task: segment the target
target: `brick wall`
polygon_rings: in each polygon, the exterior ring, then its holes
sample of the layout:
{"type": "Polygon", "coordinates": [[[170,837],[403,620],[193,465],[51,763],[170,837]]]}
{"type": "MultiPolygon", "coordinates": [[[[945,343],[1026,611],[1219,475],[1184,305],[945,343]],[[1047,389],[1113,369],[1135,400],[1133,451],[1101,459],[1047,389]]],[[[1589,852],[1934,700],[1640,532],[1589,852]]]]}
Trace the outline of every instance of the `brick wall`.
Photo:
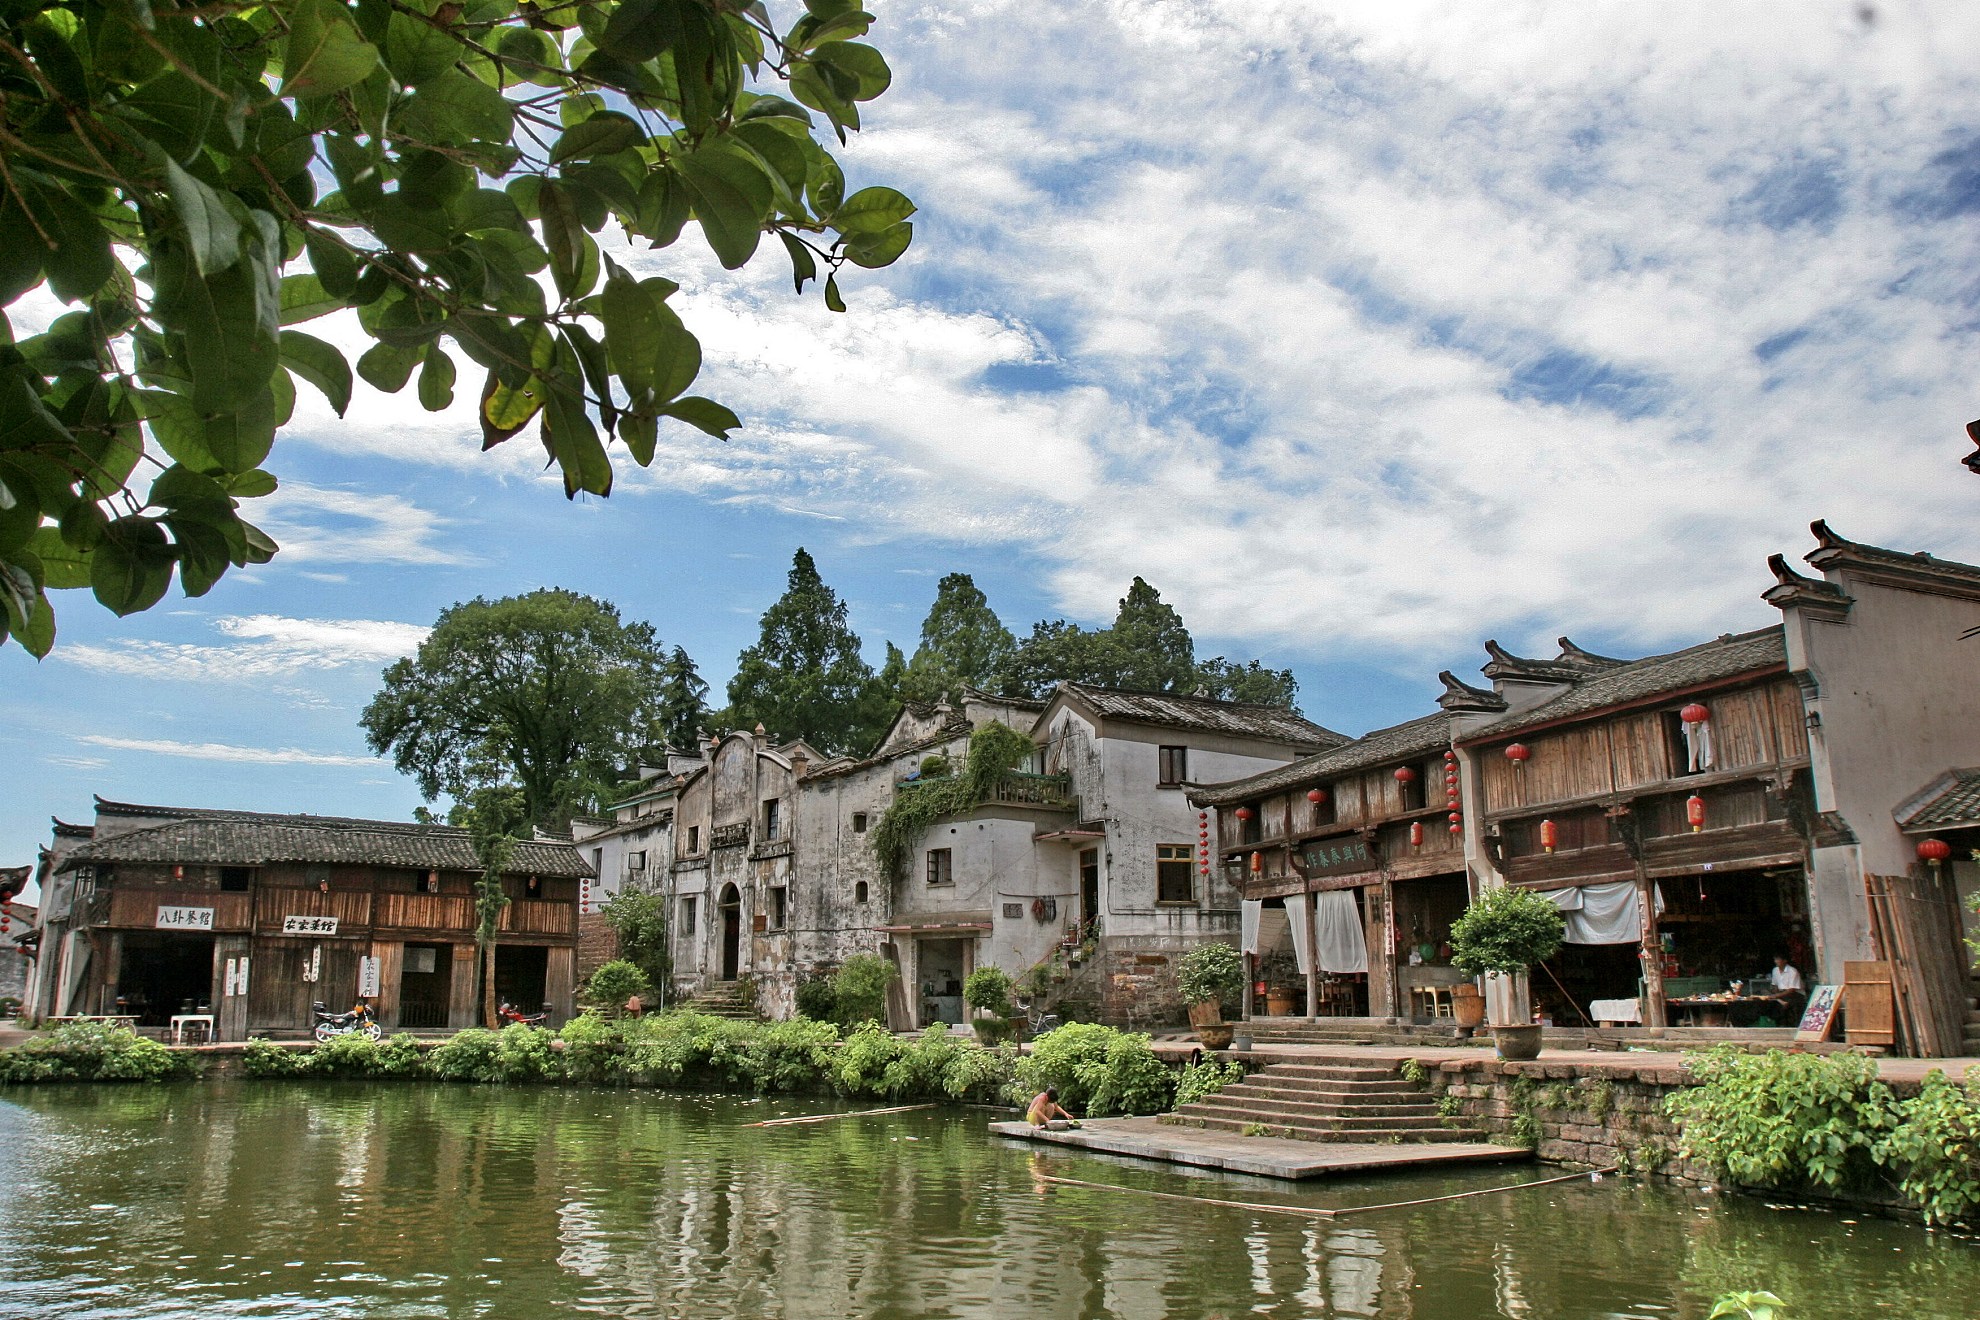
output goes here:
{"type": "Polygon", "coordinates": [[[606,918],[602,914],[590,913],[579,916],[576,952],[576,974],[580,984],[600,965],[615,958],[618,952],[617,937],[606,918]]]}

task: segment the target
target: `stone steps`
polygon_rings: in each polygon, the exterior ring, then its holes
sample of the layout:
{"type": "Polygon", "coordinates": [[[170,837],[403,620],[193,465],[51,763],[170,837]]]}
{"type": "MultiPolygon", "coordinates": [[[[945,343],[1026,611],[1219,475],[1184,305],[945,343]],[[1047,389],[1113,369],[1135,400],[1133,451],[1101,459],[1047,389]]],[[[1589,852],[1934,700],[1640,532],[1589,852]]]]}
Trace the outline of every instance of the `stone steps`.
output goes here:
{"type": "Polygon", "coordinates": [[[1307,1141],[1364,1145],[1369,1144],[1415,1144],[1478,1142],[1489,1140],[1481,1130],[1457,1126],[1440,1126],[1433,1128],[1366,1128],[1347,1130],[1296,1118],[1277,1118],[1267,1115],[1236,1117],[1191,1114],[1185,1110],[1163,1118],[1167,1122],[1254,1135],[1263,1135],[1307,1141]]]}
{"type": "Polygon", "coordinates": [[[1394,1067],[1324,1062],[1274,1063],[1214,1095],[1179,1107],[1171,1121],[1241,1132],[1261,1130],[1305,1140],[1361,1143],[1474,1141],[1482,1134],[1443,1116],[1423,1086],[1403,1080],[1394,1067]]]}

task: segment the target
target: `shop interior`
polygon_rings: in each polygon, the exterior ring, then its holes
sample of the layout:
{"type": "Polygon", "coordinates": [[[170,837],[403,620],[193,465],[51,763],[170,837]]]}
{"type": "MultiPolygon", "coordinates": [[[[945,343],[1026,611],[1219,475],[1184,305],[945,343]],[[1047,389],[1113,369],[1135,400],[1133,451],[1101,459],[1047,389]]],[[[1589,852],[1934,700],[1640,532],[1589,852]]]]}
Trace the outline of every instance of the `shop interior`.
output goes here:
{"type": "Polygon", "coordinates": [[[953,938],[943,939],[923,939],[917,941],[917,967],[920,996],[920,1023],[924,1026],[937,1022],[956,1024],[965,1021],[961,987],[965,976],[965,941],[953,938]]]}
{"type": "Polygon", "coordinates": [[[497,945],[495,961],[495,989],[498,1002],[506,1002],[529,1014],[547,1009],[546,999],[548,950],[545,946],[497,945]]]}
{"type": "Polygon", "coordinates": [[[172,1015],[210,1011],[214,974],[214,938],[210,935],[152,932],[132,932],[124,935],[114,1011],[136,1016],[138,1026],[165,1027],[172,1015]]]}
{"type": "Polygon", "coordinates": [[[403,954],[399,1017],[399,1026],[408,1029],[438,1029],[447,1027],[450,1008],[453,958],[451,946],[428,944],[407,944],[403,954]]]}
{"type": "MultiPolygon", "coordinates": [[[[1297,946],[1305,941],[1303,934],[1295,938],[1295,919],[1304,916],[1297,908],[1289,910],[1283,898],[1270,898],[1260,901],[1255,939],[1251,1010],[1254,1017],[1283,1016],[1307,1016],[1305,960],[1297,946]]],[[[1370,1013],[1367,971],[1329,971],[1329,962],[1340,962],[1338,943],[1321,930],[1321,969],[1317,983],[1316,1017],[1365,1017],[1370,1013]]],[[[1366,925],[1362,890],[1349,889],[1318,897],[1339,907],[1356,940],[1366,925]]],[[[1358,960],[1365,970],[1367,958],[1364,944],[1358,960]]]]}
{"type": "Polygon", "coordinates": [[[1451,951],[1448,941],[1451,926],[1469,903],[1468,883],[1464,874],[1449,874],[1395,882],[1391,889],[1394,911],[1397,1016],[1425,1023],[1452,1016],[1451,988],[1471,980],[1451,965],[1451,951]]]}

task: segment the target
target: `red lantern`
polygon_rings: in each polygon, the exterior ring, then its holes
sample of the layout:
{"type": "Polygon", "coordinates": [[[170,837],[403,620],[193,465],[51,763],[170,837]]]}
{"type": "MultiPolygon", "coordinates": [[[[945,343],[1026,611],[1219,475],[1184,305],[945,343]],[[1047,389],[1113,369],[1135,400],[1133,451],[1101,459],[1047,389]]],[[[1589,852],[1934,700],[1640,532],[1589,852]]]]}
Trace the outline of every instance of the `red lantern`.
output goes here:
{"type": "Polygon", "coordinates": [[[1443,754],[1444,760],[1448,763],[1454,763],[1456,760],[1456,754],[1454,749],[1446,749],[1443,754]]]}
{"type": "Polygon", "coordinates": [[[1462,820],[1461,812],[1453,811],[1448,814],[1448,820],[1456,824],[1462,820]]]}
{"type": "Polygon", "coordinates": [[[1248,821],[1252,819],[1254,814],[1252,810],[1248,807],[1239,807],[1234,814],[1239,821],[1248,821]]]}
{"type": "Polygon", "coordinates": [[[1462,833],[1462,824],[1453,824],[1448,827],[1449,833],[1455,836],[1462,833]]]}
{"type": "Polygon", "coordinates": [[[1541,822],[1539,827],[1540,839],[1544,852],[1551,854],[1555,851],[1557,843],[1557,827],[1551,819],[1546,819],[1541,822]]]}
{"type": "Polygon", "coordinates": [[[1918,856],[1932,866],[1936,867],[1951,856],[1952,849],[1945,841],[1935,838],[1926,838],[1917,844],[1916,851],[1918,856]]]}
{"type": "Polygon", "coordinates": [[[1326,790],[1316,787],[1308,791],[1306,795],[1308,801],[1316,806],[1325,802],[1328,796],[1326,790]]]}
{"type": "Polygon", "coordinates": [[[1263,868],[1263,860],[1261,852],[1253,851],[1249,857],[1249,869],[1254,873],[1262,872],[1263,868]]]}
{"type": "Polygon", "coordinates": [[[1459,779],[1455,769],[1447,770],[1445,781],[1448,785],[1454,785],[1458,783],[1459,779]]]}
{"type": "Polygon", "coordinates": [[[1709,709],[1703,704],[1694,702],[1683,707],[1680,712],[1681,721],[1688,724],[1694,724],[1706,722],[1710,715],[1709,709]]]}
{"type": "Polygon", "coordinates": [[[1397,768],[1394,772],[1394,778],[1400,784],[1406,785],[1415,781],[1417,777],[1417,773],[1412,767],[1404,766],[1397,768]]]}
{"type": "Polygon", "coordinates": [[[1686,800],[1686,818],[1692,832],[1701,832],[1706,818],[1705,801],[1701,796],[1694,794],[1686,800]]]}
{"type": "Polygon", "coordinates": [[[1532,755],[1530,748],[1523,744],[1515,742],[1504,749],[1504,754],[1507,759],[1515,763],[1516,767],[1524,764],[1532,755]]]}
{"type": "Polygon", "coordinates": [[[1412,847],[1420,847],[1424,840],[1423,822],[1411,822],[1409,833],[1409,840],[1412,847]]]}

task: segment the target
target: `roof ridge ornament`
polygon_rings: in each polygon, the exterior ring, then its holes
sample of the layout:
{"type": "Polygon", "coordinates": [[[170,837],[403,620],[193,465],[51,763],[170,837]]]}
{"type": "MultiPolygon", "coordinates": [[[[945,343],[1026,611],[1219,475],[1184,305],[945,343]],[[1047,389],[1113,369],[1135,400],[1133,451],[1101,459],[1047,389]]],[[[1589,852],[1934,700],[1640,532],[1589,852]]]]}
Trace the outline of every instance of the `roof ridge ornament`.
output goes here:
{"type": "Polygon", "coordinates": [[[1557,662],[1578,664],[1593,668],[1611,668],[1631,663],[1625,659],[1593,653],[1576,645],[1565,635],[1556,639],[1561,652],[1557,662]]]}
{"type": "Polygon", "coordinates": [[[1505,698],[1490,690],[1469,685],[1456,677],[1452,671],[1443,670],[1437,676],[1444,685],[1445,693],[1437,701],[1444,710],[1456,710],[1486,712],[1499,712],[1507,709],[1508,703],[1505,698]]]}

